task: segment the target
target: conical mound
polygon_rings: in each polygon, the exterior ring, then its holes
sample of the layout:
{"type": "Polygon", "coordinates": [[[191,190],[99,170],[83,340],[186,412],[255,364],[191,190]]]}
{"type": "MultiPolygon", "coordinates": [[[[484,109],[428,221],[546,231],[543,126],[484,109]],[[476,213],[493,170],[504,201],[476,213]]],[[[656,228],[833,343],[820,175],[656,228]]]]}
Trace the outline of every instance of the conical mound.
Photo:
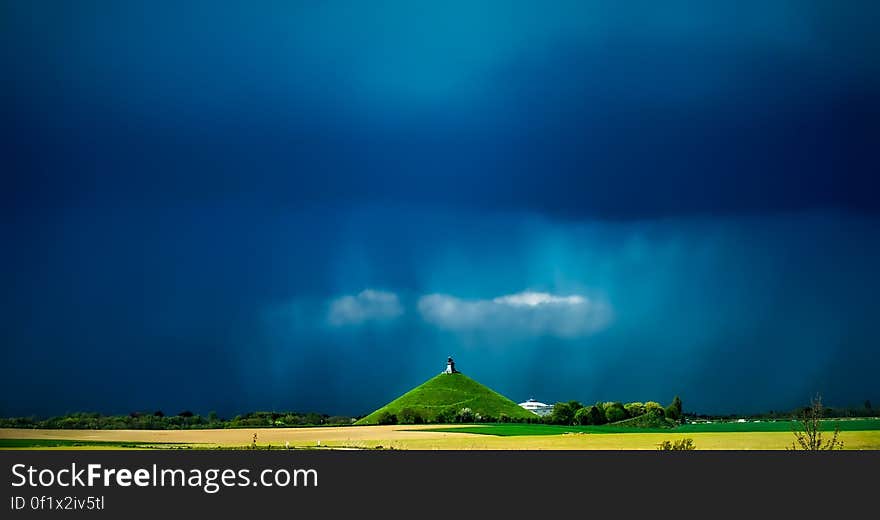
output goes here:
{"type": "Polygon", "coordinates": [[[521,407],[506,397],[460,373],[443,373],[416,387],[358,421],[357,425],[378,424],[393,414],[400,423],[417,416],[416,422],[450,422],[459,411],[468,407],[473,414],[486,418],[498,420],[504,415],[510,418],[536,418],[535,414],[521,407]]]}

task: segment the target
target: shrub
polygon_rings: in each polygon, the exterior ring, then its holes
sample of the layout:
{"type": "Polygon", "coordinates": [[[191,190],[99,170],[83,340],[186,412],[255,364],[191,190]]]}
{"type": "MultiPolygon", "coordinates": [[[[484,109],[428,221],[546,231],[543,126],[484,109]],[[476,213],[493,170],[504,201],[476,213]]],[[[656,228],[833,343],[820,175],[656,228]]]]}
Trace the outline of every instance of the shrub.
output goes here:
{"type": "Polygon", "coordinates": [[[455,421],[455,415],[452,411],[448,410],[442,410],[437,413],[434,419],[436,423],[443,424],[447,424],[455,421]]]}
{"type": "Polygon", "coordinates": [[[401,410],[399,415],[398,420],[400,424],[420,424],[424,421],[422,416],[420,412],[412,408],[406,407],[401,410]]]}
{"type": "Polygon", "coordinates": [[[397,424],[397,417],[393,414],[388,411],[384,411],[379,415],[377,420],[378,424],[383,425],[390,425],[397,424]]]}
{"type": "Polygon", "coordinates": [[[815,398],[811,399],[811,406],[804,409],[800,417],[800,421],[793,426],[793,432],[795,440],[789,450],[802,450],[813,451],[843,449],[843,442],[838,439],[839,433],[839,427],[835,427],[831,438],[823,441],[821,427],[821,419],[823,416],[823,406],[821,400],[821,396],[817,394],[815,398]]]}
{"type": "Polygon", "coordinates": [[[680,451],[695,450],[696,448],[693,439],[689,438],[685,438],[672,442],[667,440],[662,442],[659,446],[659,450],[664,451],[680,451]]]}

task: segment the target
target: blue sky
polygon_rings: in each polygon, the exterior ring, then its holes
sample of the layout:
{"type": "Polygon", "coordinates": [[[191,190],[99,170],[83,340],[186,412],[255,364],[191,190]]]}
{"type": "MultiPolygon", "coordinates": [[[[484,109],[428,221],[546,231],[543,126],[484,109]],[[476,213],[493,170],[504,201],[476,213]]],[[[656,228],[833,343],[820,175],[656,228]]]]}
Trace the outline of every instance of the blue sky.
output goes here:
{"type": "Polygon", "coordinates": [[[291,409],[364,414],[443,369],[446,356],[455,355],[459,369],[516,400],[668,400],[678,393],[693,412],[788,410],[820,391],[833,406],[878,401],[878,277],[877,146],[880,135],[880,41],[870,22],[879,13],[873,2],[770,2],[552,2],[406,2],[236,3],[4,2],[0,8],[2,144],[6,163],[2,195],[2,377],[0,414],[190,409],[228,414],[255,409],[291,409]]]}

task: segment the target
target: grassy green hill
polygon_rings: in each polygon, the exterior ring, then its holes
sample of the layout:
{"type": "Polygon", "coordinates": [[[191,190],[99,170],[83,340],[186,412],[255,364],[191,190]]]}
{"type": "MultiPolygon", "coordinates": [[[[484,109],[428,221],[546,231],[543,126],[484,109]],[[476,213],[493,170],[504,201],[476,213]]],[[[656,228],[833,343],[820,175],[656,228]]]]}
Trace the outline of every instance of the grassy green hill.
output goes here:
{"type": "Polygon", "coordinates": [[[473,413],[498,419],[502,413],[512,418],[532,418],[536,416],[502,395],[460,373],[453,374],[441,374],[420,385],[356,422],[358,425],[378,423],[379,416],[385,412],[400,416],[402,410],[406,408],[412,409],[429,422],[436,422],[438,414],[442,412],[451,416],[463,408],[470,408],[473,413]]]}

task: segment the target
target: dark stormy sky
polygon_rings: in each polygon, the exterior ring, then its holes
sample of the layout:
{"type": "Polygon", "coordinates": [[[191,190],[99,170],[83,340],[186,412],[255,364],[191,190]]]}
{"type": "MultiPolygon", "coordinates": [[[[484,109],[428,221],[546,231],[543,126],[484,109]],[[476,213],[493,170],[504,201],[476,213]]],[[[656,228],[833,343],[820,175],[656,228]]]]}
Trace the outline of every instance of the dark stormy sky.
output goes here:
{"type": "Polygon", "coordinates": [[[462,371],[516,400],[655,400],[666,402],[679,393],[690,411],[725,413],[789,409],[819,391],[832,406],[880,400],[878,151],[880,147],[880,4],[872,1],[738,1],[732,2],[228,2],[3,1],[0,5],[0,145],[2,149],[0,292],[0,415],[53,414],[81,410],[121,413],[149,409],[237,412],[278,408],[362,415],[442,370],[449,354],[462,371]]]}

